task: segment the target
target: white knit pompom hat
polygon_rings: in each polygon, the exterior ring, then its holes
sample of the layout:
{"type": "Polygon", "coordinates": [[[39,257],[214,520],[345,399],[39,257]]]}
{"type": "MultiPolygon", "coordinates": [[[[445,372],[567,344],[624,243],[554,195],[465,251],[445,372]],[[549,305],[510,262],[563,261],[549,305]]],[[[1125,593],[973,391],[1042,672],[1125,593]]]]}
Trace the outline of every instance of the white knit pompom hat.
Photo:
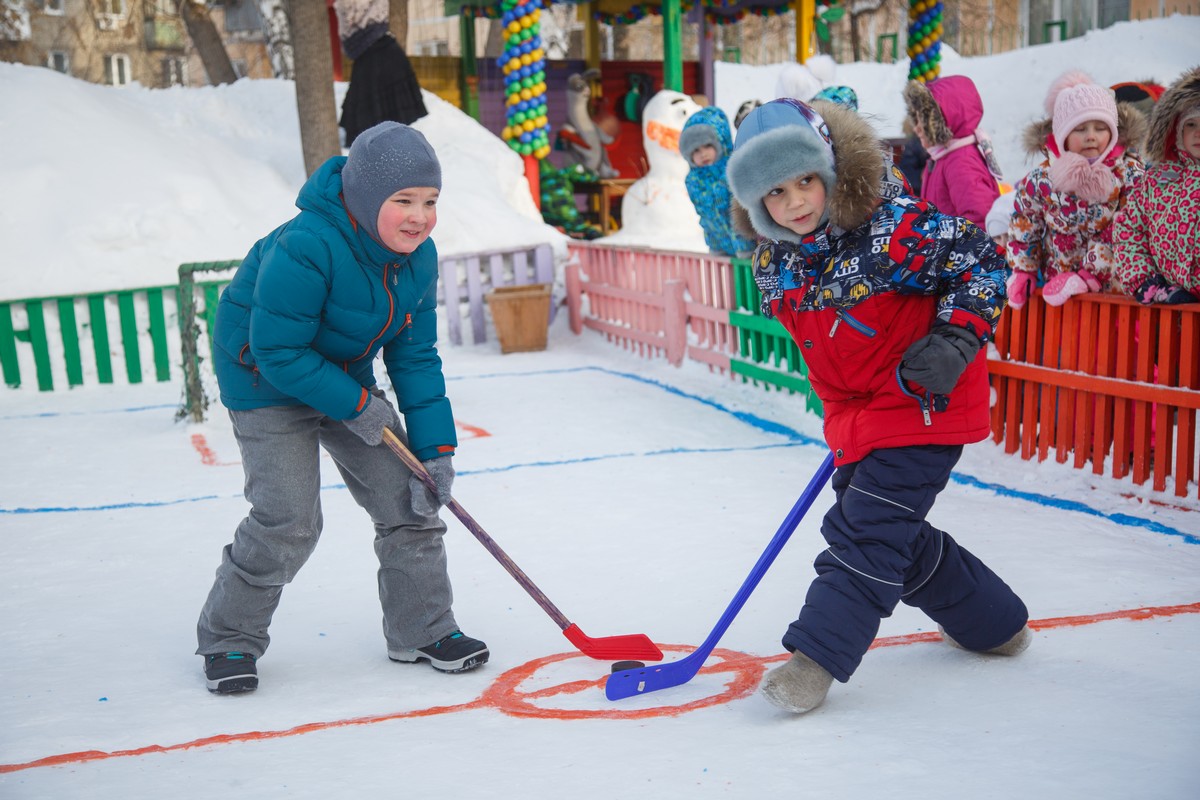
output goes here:
{"type": "Polygon", "coordinates": [[[1045,100],[1045,109],[1052,118],[1052,134],[1060,155],[1066,151],[1065,140],[1075,128],[1089,121],[1099,121],[1108,126],[1111,136],[1108,146],[1100,156],[1101,161],[1117,146],[1118,132],[1118,120],[1115,93],[1110,89],[1096,84],[1088,74],[1073,70],[1063,74],[1052,83],[1045,100]]]}

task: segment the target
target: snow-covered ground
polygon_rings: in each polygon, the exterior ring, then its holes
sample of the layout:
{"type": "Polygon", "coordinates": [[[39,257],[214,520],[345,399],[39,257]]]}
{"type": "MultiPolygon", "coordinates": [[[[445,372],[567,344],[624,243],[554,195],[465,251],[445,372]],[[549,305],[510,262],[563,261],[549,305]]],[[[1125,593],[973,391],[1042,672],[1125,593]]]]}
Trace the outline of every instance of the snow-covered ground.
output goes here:
{"type": "MultiPolygon", "coordinates": [[[[1169,508],[1125,497],[1132,487],[1060,465],[1022,462],[989,443],[971,446],[931,519],[989,562],[1025,599],[1038,628],[1032,648],[1012,661],[975,656],[932,641],[930,621],[900,606],[850,684],[835,684],[825,707],[798,719],[773,709],[754,691],[762,671],[783,657],[779,639],[802,603],[831,493],[825,491],[696,679],[678,688],[611,703],[602,692],[610,664],[583,657],[469,532],[451,519],[448,546],[459,622],[492,647],[492,661],[477,671],[454,676],[388,661],[379,627],[371,526],[329,465],[323,494],[326,534],[311,561],[284,594],[255,694],[220,698],[205,691],[193,630],[222,548],[246,510],[236,444],[220,410],[201,426],[173,422],[178,385],[6,394],[0,406],[0,653],[0,798],[210,797],[214,794],[278,798],[467,795],[492,798],[762,797],[782,792],[844,798],[1194,798],[1199,784],[1200,699],[1194,680],[1200,657],[1200,507],[1194,499],[1169,508]]],[[[569,618],[591,637],[645,632],[674,659],[702,643],[824,456],[818,425],[791,397],[717,378],[703,368],[640,360],[590,334],[574,338],[560,314],[545,352],[501,356],[495,343],[445,350],[450,391],[461,430],[456,498],[569,618]]]]}
{"type": "MultiPolygon", "coordinates": [[[[584,658],[468,531],[451,518],[448,540],[459,622],[493,649],[490,663],[457,677],[387,661],[380,632],[370,524],[330,468],[324,489],[325,539],[283,598],[255,694],[223,698],[205,692],[193,630],[222,548],[246,511],[237,448],[220,407],[200,426],[174,422],[181,386],[168,383],[46,392],[0,389],[0,798],[38,798],[451,796],[558,798],[762,797],[776,792],[842,798],[1194,798],[1199,790],[1200,693],[1200,504],[1194,483],[1187,498],[1153,498],[1147,489],[1053,463],[1025,463],[987,442],[971,446],[930,518],[991,564],[1027,600],[1037,628],[1032,648],[1015,660],[984,659],[934,642],[928,619],[903,605],[883,625],[878,646],[820,710],[798,719],[774,710],[753,691],[763,670],[783,657],[778,640],[802,603],[830,494],[823,494],[697,677],[682,687],[612,703],[603,694],[609,664],[584,658]]],[[[720,378],[701,367],[642,360],[588,332],[575,338],[560,313],[545,352],[501,356],[496,343],[442,349],[461,438],[455,496],[550,598],[590,637],[645,632],[675,659],[702,643],[822,458],[820,424],[791,397],[720,378]]],[[[253,240],[287,217],[302,176],[290,85],[269,81],[198,90],[106,90],[37,69],[0,64],[1,298],[171,283],[178,262],[240,257],[253,240]]],[[[1197,17],[1119,26],[1062,44],[983,59],[948,60],[947,69],[993,80],[1014,102],[988,104],[992,132],[1035,118],[1046,83],[1066,66],[1085,66],[1102,82],[1151,76],[1167,83],[1196,62],[1197,17]]],[[[437,102],[422,126],[447,165],[438,246],[453,253],[554,240],[520,196],[519,162],[455,110],[437,102]]],[[[870,114],[894,113],[902,80],[872,76],[878,65],[843,66],[870,114]]]]}

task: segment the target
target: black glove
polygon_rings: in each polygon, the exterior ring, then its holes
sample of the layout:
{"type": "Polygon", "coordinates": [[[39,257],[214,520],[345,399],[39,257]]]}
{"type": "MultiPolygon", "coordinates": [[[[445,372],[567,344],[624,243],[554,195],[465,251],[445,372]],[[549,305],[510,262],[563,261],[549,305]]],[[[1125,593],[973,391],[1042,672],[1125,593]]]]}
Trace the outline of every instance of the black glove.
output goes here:
{"type": "Polygon", "coordinates": [[[945,324],[935,327],[929,334],[913,343],[904,354],[900,368],[901,377],[918,385],[936,395],[949,395],[966,367],[973,361],[981,346],[980,340],[974,333],[958,325],[945,324]]]}
{"type": "Polygon", "coordinates": [[[368,445],[377,446],[382,442],[384,427],[391,428],[393,432],[400,432],[402,428],[398,415],[386,399],[381,399],[377,396],[372,396],[358,416],[343,421],[345,425],[368,445]]]}
{"type": "Polygon", "coordinates": [[[1143,304],[1179,304],[1200,302],[1200,298],[1179,286],[1171,284],[1160,274],[1151,275],[1134,293],[1136,298],[1143,304]]]}

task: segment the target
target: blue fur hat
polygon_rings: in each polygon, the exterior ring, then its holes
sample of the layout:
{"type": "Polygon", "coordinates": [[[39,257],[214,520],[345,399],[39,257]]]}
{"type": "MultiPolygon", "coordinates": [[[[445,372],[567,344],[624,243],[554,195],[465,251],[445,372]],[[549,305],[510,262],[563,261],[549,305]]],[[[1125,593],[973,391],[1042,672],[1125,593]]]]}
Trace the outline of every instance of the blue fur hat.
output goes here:
{"type": "Polygon", "coordinates": [[[346,206],[361,228],[376,242],[380,242],[377,225],[379,211],[385,201],[399,190],[416,187],[432,187],[440,190],[442,184],[440,164],[432,147],[418,130],[394,121],[384,121],[370,128],[355,138],[342,171],[343,195],[346,206]]]}
{"type": "MultiPolygon", "coordinates": [[[[832,195],[836,184],[835,155],[828,125],[816,110],[801,101],[785,97],[765,104],[748,114],[738,129],[734,150],[727,167],[727,178],[735,198],[747,211],[752,226],[758,234],[769,239],[796,242],[802,237],[773,221],[762,200],[770,190],[794,178],[809,174],[815,175],[821,179],[828,195],[832,195]]],[[[828,206],[820,221],[822,225],[828,220],[828,206]]]]}

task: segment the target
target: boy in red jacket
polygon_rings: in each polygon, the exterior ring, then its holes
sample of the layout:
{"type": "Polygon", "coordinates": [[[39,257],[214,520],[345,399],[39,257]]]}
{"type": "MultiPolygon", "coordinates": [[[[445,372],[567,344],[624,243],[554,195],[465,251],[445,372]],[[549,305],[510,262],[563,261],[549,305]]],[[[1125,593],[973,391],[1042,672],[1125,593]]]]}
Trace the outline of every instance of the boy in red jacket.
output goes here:
{"type": "Polygon", "coordinates": [[[754,254],[755,279],[763,295],[763,312],[780,320],[799,345],[814,389],[824,404],[825,434],[838,468],[831,482],[837,499],[821,525],[829,548],[818,557],[804,606],[782,639],[792,658],[766,675],[761,689],[771,703],[798,714],[820,706],[834,678],[847,682],[874,639],[880,623],[900,601],[921,609],[940,625],[948,642],[976,652],[1013,655],[1029,645],[1028,612],[1019,597],[985,564],[925,519],[966,445],[989,435],[989,386],[983,345],[991,338],[1005,302],[1005,260],[985,232],[967,220],[942,214],[929,204],[906,194],[902,175],[886,161],[871,127],[852,111],[827,103],[782,99],[757,108],[742,122],[728,170],[739,219],[762,238],[754,254]]]}

